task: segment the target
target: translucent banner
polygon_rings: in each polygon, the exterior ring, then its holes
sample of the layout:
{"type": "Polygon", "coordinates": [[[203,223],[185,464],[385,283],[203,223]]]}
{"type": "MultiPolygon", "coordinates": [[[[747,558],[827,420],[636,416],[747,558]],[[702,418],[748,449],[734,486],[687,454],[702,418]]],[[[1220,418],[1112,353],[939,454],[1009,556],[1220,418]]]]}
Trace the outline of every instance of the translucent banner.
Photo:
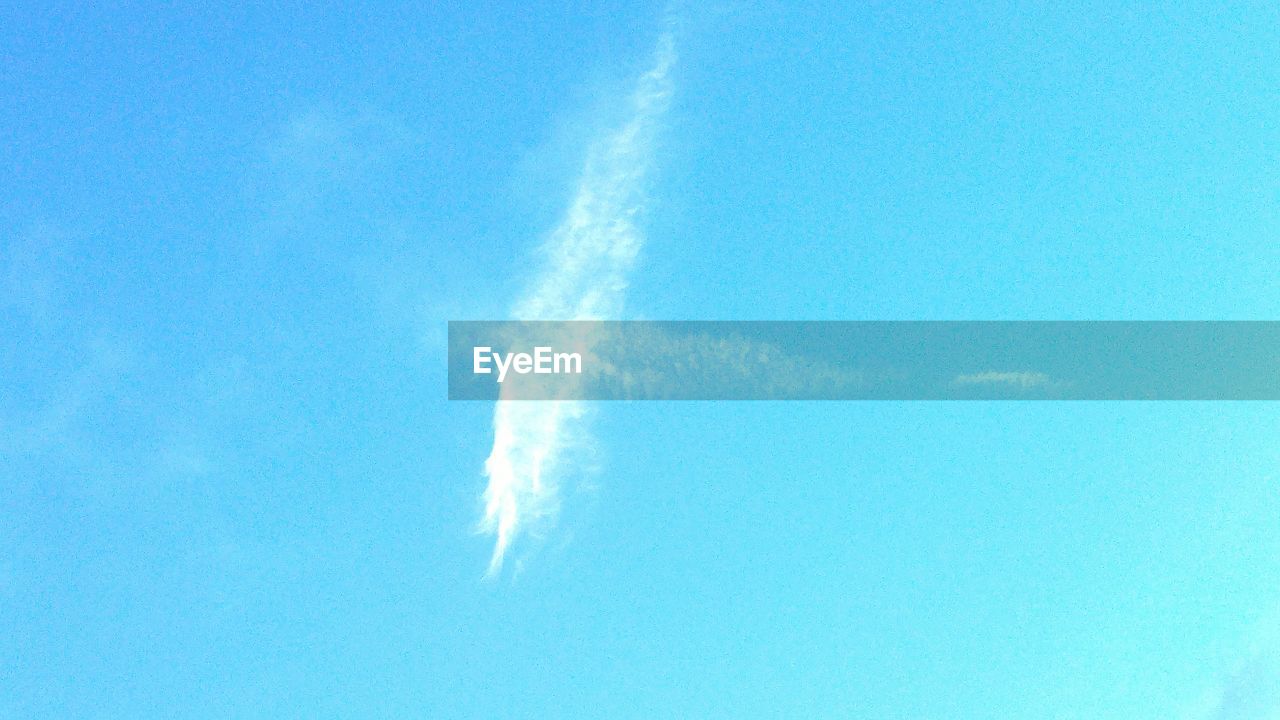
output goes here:
{"type": "Polygon", "coordinates": [[[1145,322],[1111,321],[584,321],[562,322],[455,321],[449,323],[448,394],[451,400],[1271,400],[1280,399],[1280,321],[1145,322]]]}

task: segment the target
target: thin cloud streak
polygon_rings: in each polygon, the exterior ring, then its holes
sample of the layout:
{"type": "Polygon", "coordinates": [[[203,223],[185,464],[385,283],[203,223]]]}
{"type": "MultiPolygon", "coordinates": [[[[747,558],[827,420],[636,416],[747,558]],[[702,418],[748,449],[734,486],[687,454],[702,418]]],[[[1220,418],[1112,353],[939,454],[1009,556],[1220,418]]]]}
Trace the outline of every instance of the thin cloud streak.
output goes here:
{"type": "MultiPolygon", "coordinates": [[[[677,57],[671,32],[659,37],[651,67],[639,77],[629,99],[626,120],[590,145],[574,197],[564,217],[542,248],[545,264],[512,312],[520,320],[596,320],[620,315],[629,273],[644,239],[637,223],[645,205],[647,176],[652,159],[655,135],[672,95],[670,73],[677,57]]],[[[480,530],[496,537],[488,573],[497,573],[514,540],[556,514],[558,507],[557,478],[564,474],[575,448],[587,440],[581,424],[587,409],[576,401],[520,403],[498,401],[494,416],[494,443],[483,470],[488,479],[480,530]]]]}
{"type": "Polygon", "coordinates": [[[1049,377],[1043,373],[1029,371],[1007,372],[988,371],[974,374],[964,374],[956,376],[953,382],[960,385],[1002,384],[1028,389],[1049,383],[1049,377]]]}

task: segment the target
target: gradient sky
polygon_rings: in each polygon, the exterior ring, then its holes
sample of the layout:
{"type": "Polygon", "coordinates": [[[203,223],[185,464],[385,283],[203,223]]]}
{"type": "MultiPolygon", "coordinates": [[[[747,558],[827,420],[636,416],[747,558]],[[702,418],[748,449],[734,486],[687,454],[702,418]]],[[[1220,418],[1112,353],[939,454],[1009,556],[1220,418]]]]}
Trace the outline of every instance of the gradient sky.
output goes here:
{"type": "MultiPolygon", "coordinates": [[[[578,471],[564,478],[559,520],[520,542],[499,575],[484,579],[493,539],[476,532],[494,407],[444,401],[445,320],[505,318],[536,275],[536,248],[562,220],[590,146],[615,125],[666,21],[663,7],[618,3],[592,9],[472,4],[464,11],[412,4],[196,11],[132,3],[109,9],[15,4],[0,10],[0,582],[0,718],[247,717],[608,718],[1026,718],[1275,720],[1280,710],[1280,408],[1271,403],[613,403],[595,413],[578,471]]],[[[678,13],[672,104],[653,152],[642,250],[630,275],[625,316],[664,319],[1280,319],[1280,10],[1273,2],[1078,3],[1069,8],[963,5],[731,4],[678,13]]]]}

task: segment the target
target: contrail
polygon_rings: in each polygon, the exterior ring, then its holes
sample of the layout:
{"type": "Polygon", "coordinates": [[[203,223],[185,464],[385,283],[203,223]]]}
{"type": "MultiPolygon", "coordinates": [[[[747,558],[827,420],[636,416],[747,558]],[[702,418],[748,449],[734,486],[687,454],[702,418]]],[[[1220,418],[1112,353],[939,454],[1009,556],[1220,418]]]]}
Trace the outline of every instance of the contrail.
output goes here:
{"type": "MultiPolygon", "coordinates": [[[[672,91],[670,73],[676,58],[672,33],[660,35],[651,67],[638,78],[628,101],[626,120],[590,144],[572,202],[542,249],[546,263],[512,313],[519,320],[591,320],[615,317],[621,312],[629,272],[644,238],[636,224],[646,200],[645,185],[658,124],[667,109],[672,91]]],[[[557,509],[557,478],[581,431],[585,407],[572,401],[505,402],[500,399],[495,406],[493,447],[483,469],[489,481],[483,497],[485,508],[480,530],[496,536],[488,573],[499,571],[511,543],[539,520],[554,516],[557,509]]]]}

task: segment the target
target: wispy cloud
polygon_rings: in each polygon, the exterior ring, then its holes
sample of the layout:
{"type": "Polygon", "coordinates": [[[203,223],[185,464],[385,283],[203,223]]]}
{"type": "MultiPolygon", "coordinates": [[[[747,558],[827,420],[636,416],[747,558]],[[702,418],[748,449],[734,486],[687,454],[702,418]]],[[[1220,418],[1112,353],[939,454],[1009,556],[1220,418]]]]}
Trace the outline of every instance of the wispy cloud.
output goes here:
{"type": "Polygon", "coordinates": [[[1049,377],[1043,373],[1027,371],[1006,372],[989,371],[978,373],[957,375],[953,382],[958,385],[1007,385],[1026,389],[1046,385],[1049,381],[1049,377]]]}
{"type": "MultiPolygon", "coordinates": [[[[673,35],[667,32],[658,39],[651,66],[637,80],[629,98],[624,120],[590,145],[569,209],[542,249],[544,265],[512,312],[517,319],[580,320],[616,317],[621,311],[629,273],[644,239],[637,224],[646,202],[646,183],[653,155],[654,138],[672,95],[671,73],[676,57],[673,35]]],[[[494,417],[494,445],[483,470],[488,479],[481,530],[496,536],[489,572],[500,569],[513,540],[557,512],[557,481],[581,435],[585,406],[571,401],[520,403],[498,401],[494,417]]]]}
{"type": "Polygon", "coordinates": [[[1268,653],[1261,653],[1254,657],[1236,674],[1225,683],[1211,716],[1215,720],[1273,720],[1280,716],[1280,658],[1274,650],[1268,653]]]}
{"type": "Polygon", "coordinates": [[[1189,720],[1274,720],[1280,717],[1280,611],[1273,611],[1257,628],[1248,653],[1240,663],[1215,687],[1205,694],[1185,716],[1189,720]]]}

